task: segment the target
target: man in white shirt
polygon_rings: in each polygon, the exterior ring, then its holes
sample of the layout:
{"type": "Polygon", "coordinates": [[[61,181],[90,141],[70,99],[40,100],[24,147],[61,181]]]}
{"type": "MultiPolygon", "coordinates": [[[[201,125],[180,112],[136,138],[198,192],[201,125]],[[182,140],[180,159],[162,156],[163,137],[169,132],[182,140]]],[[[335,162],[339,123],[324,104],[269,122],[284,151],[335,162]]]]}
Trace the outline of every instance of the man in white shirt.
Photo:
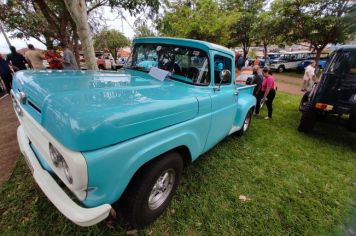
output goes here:
{"type": "Polygon", "coordinates": [[[305,70],[305,72],[303,78],[303,83],[301,91],[305,92],[311,89],[312,83],[313,82],[316,80],[315,72],[315,68],[316,62],[313,60],[310,65],[307,66],[305,70]]]}

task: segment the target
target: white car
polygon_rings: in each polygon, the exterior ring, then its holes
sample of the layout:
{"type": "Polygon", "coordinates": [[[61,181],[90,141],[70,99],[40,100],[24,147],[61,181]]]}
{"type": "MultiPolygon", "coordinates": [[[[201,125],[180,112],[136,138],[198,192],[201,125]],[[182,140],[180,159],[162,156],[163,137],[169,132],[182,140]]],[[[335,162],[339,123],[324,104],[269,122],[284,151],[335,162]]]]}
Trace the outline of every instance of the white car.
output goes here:
{"type": "Polygon", "coordinates": [[[286,70],[287,69],[296,69],[301,61],[303,61],[310,58],[311,56],[311,52],[309,51],[297,51],[293,52],[285,52],[280,54],[282,55],[278,58],[270,61],[269,65],[268,65],[270,69],[275,71],[282,72],[286,70]]]}

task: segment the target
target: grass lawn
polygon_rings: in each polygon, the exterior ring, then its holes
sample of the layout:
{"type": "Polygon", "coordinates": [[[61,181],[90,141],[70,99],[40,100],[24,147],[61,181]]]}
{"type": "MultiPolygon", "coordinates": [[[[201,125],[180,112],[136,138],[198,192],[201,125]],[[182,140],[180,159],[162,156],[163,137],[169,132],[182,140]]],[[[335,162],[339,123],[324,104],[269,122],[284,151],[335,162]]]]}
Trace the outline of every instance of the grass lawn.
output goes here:
{"type": "MultiPolygon", "coordinates": [[[[265,120],[261,118],[266,114],[265,106],[262,111],[262,117],[255,117],[247,135],[241,138],[229,137],[199,159],[185,170],[177,193],[168,209],[156,222],[137,234],[147,235],[280,235],[295,234],[314,235],[339,234],[343,232],[344,224],[350,221],[352,209],[355,209],[356,183],[356,135],[346,131],[343,126],[324,123],[318,124],[314,133],[309,135],[299,133],[296,129],[299,119],[298,105],[299,97],[278,93],[275,102],[275,111],[273,120],[265,120]],[[239,200],[240,195],[247,196],[251,201],[239,200]]],[[[62,216],[48,200],[34,182],[25,163],[21,157],[10,180],[0,188],[0,234],[59,234],[70,235],[83,233],[92,235],[103,234],[123,234],[128,230],[123,222],[108,225],[107,221],[88,228],[78,227],[62,216]]]]}

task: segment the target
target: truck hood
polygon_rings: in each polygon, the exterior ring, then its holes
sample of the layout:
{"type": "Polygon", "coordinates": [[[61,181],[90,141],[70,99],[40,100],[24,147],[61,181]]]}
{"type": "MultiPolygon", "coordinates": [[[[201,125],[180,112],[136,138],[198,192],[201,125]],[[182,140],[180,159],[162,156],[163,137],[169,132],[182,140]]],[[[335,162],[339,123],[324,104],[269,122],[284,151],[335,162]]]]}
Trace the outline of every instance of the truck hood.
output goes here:
{"type": "Polygon", "coordinates": [[[194,118],[198,112],[198,102],[189,85],[170,80],[160,81],[143,72],[128,70],[123,70],[116,72],[88,71],[28,71],[18,72],[15,77],[14,86],[15,92],[22,91],[26,94],[28,103],[25,109],[34,109],[40,114],[38,122],[53,136],[66,147],[75,151],[85,151],[97,149],[117,143],[194,118]]]}

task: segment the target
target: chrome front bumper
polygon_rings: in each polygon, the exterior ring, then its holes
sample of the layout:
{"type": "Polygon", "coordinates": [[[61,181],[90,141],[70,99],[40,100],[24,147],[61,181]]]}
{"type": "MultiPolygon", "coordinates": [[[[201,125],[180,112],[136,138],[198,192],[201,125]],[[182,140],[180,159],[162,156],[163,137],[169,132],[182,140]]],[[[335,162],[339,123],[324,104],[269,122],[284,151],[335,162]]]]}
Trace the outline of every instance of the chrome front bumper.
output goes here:
{"type": "Polygon", "coordinates": [[[79,205],[72,200],[70,198],[57,183],[53,178],[47,171],[43,169],[37,158],[33,152],[30,146],[30,142],[22,126],[20,125],[17,130],[17,136],[20,149],[28,165],[32,172],[34,178],[37,183],[47,197],[55,206],[60,212],[73,222],[78,225],[83,226],[90,226],[95,224],[105,219],[109,215],[111,208],[111,204],[104,204],[96,207],[90,208],[84,208],[79,205]]]}

